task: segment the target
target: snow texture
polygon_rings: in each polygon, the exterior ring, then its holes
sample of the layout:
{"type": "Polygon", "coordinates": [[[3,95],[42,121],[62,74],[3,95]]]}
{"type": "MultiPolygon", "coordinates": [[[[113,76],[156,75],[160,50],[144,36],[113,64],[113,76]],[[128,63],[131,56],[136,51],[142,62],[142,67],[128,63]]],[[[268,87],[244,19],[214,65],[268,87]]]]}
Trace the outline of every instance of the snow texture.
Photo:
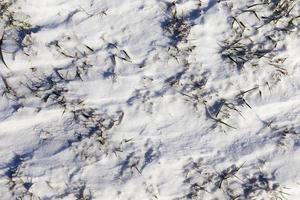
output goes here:
{"type": "Polygon", "coordinates": [[[0,0],[1,37],[0,46],[0,114],[0,193],[3,200],[17,199],[66,200],[174,200],[197,199],[201,200],[252,199],[300,199],[300,0],[81,0],[0,0]]]}

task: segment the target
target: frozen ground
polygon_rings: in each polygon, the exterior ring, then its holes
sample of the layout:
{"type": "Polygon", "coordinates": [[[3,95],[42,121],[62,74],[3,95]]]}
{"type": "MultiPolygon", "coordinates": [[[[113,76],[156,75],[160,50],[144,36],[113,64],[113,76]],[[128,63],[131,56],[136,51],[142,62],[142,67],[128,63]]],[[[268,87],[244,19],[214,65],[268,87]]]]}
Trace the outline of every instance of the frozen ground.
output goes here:
{"type": "Polygon", "coordinates": [[[86,200],[94,199],[103,200],[173,200],[196,199],[202,200],[249,199],[300,199],[300,1],[294,0],[158,0],[0,0],[1,36],[0,90],[2,95],[0,102],[0,189],[1,199],[86,200]]]}

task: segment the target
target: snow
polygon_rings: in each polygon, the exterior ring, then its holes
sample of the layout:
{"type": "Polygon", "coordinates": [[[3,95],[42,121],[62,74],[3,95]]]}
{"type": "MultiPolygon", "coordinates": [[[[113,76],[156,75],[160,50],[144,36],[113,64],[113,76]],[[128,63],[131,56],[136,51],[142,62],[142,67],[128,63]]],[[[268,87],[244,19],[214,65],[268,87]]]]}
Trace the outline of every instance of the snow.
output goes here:
{"type": "Polygon", "coordinates": [[[160,199],[164,200],[199,199],[299,199],[300,159],[300,67],[299,49],[300,41],[299,28],[300,2],[296,0],[176,0],[88,0],[84,1],[50,0],[2,0],[0,4],[1,31],[4,35],[1,49],[3,56],[0,66],[0,90],[2,95],[0,102],[0,189],[1,199],[58,199],[75,200],[102,199],[109,200],[160,199]]]}

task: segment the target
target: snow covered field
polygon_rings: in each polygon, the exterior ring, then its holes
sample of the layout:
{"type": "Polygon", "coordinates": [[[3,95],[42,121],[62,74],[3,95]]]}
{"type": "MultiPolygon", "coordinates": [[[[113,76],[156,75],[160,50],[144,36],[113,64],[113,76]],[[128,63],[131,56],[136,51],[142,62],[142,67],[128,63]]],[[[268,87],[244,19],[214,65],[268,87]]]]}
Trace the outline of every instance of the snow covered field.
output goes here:
{"type": "Polygon", "coordinates": [[[300,199],[300,14],[300,0],[76,0],[0,0],[0,59],[0,196],[0,200],[22,199],[63,200],[176,200],[195,199],[199,200],[300,199]]]}

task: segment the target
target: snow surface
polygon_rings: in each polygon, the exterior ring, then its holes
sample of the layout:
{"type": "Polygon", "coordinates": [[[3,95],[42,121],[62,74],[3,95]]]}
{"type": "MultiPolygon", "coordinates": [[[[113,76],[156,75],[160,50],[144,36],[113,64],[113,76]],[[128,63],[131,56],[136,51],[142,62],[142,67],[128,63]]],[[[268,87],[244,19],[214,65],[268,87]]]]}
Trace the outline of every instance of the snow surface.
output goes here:
{"type": "Polygon", "coordinates": [[[0,88],[2,94],[0,102],[0,189],[1,199],[55,199],[86,200],[90,199],[135,200],[159,199],[163,200],[202,199],[300,199],[300,16],[300,1],[296,0],[89,0],[82,1],[70,0],[1,0],[1,30],[3,34],[0,88]]]}

